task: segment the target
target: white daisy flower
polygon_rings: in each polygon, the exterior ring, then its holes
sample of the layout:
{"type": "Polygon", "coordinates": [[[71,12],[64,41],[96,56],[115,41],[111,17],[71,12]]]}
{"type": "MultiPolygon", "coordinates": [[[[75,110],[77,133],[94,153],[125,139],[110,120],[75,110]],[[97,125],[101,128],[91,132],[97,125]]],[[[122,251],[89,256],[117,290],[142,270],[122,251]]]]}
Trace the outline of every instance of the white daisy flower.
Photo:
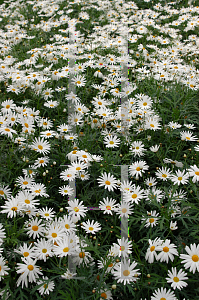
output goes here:
{"type": "Polygon", "coordinates": [[[184,173],[187,171],[183,170],[184,171],[177,170],[176,173],[176,175],[171,175],[170,180],[175,184],[179,184],[177,185],[183,184],[187,184],[189,180],[188,181],[189,177],[189,173],[184,173]]]}
{"type": "Polygon", "coordinates": [[[115,191],[113,190],[117,188],[117,180],[112,174],[111,176],[109,172],[107,176],[107,173],[106,172],[100,176],[97,180],[99,182],[99,186],[104,186],[106,190],[107,188],[108,190],[109,191],[115,191]]]}
{"type": "Polygon", "coordinates": [[[198,183],[199,179],[199,169],[195,164],[194,166],[190,166],[190,168],[186,171],[188,172],[190,177],[192,177],[192,180],[194,184],[197,180],[198,183]]]}
{"type": "Polygon", "coordinates": [[[41,216],[43,218],[46,220],[51,220],[53,219],[55,215],[55,211],[53,211],[53,208],[44,207],[40,209],[39,208],[38,212],[41,216]]]}
{"type": "Polygon", "coordinates": [[[50,279],[46,276],[42,276],[42,279],[44,280],[39,280],[37,283],[37,285],[40,285],[42,282],[43,284],[42,286],[38,288],[39,293],[42,295],[48,294],[48,296],[50,292],[54,290],[55,285],[53,281],[47,281],[50,279]]]}
{"type": "Polygon", "coordinates": [[[5,205],[0,207],[5,209],[1,210],[1,213],[7,213],[7,218],[12,217],[10,218],[15,217],[16,217],[17,213],[20,213],[18,212],[22,211],[22,206],[19,201],[17,197],[15,199],[12,195],[11,198],[12,199],[5,201],[5,205]]]}
{"type": "Polygon", "coordinates": [[[113,245],[114,245],[118,246],[119,250],[118,256],[128,257],[129,256],[127,255],[132,253],[132,242],[127,240],[129,239],[127,238],[126,240],[124,237],[121,239],[117,239],[118,243],[118,244],[113,243],[113,245]]]}
{"type": "Polygon", "coordinates": [[[90,223],[90,220],[86,220],[88,221],[82,223],[82,228],[88,233],[96,234],[94,233],[97,232],[101,230],[100,222],[99,224],[96,220],[95,224],[93,219],[90,223]]]}
{"type": "Polygon", "coordinates": [[[79,219],[86,216],[86,212],[88,211],[87,206],[86,208],[83,204],[82,206],[83,201],[79,202],[79,199],[75,199],[74,201],[68,201],[69,206],[65,207],[65,208],[69,210],[69,214],[70,216],[74,216],[78,218],[79,219]]]}
{"type": "Polygon", "coordinates": [[[123,263],[121,262],[115,265],[112,271],[111,272],[119,284],[119,281],[125,285],[130,283],[131,282],[136,280],[136,277],[134,277],[135,274],[140,275],[141,273],[137,272],[140,270],[138,269],[134,269],[138,263],[134,262],[130,265],[130,259],[124,259],[124,261],[123,263]]]}
{"type": "Polygon", "coordinates": [[[171,300],[177,300],[177,298],[175,296],[174,292],[169,289],[167,292],[166,287],[164,290],[162,286],[160,290],[159,288],[156,290],[155,291],[151,297],[151,300],[158,300],[162,299],[171,300]]]}
{"type": "Polygon", "coordinates": [[[190,141],[196,141],[199,139],[195,136],[191,136],[194,135],[189,131],[182,131],[181,133],[180,131],[181,139],[181,140],[190,141]]]}
{"type": "Polygon", "coordinates": [[[162,244],[161,246],[157,246],[156,249],[158,251],[162,251],[158,254],[157,259],[158,260],[160,260],[160,262],[164,261],[168,263],[169,262],[169,258],[170,258],[172,262],[174,259],[174,255],[179,256],[178,251],[174,248],[176,248],[176,245],[174,244],[170,244],[170,240],[168,239],[166,239],[162,244]]]}
{"type": "Polygon", "coordinates": [[[42,138],[38,137],[40,138],[35,138],[35,139],[31,145],[30,144],[31,149],[43,154],[48,154],[46,153],[50,152],[50,145],[48,141],[44,140],[44,138],[42,138]]]}
{"type": "Polygon", "coordinates": [[[147,218],[143,216],[142,220],[141,218],[143,224],[144,221],[145,223],[145,225],[143,226],[147,227],[151,226],[152,227],[157,225],[158,223],[158,218],[157,218],[159,214],[158,212],[157,214],[155,209],[154,211],[148,212],[147,210],[147,214],[151,217],[149,218],[147,218]]]}
{"type": "Polygon", "coordinates": [[[0,256],[0,282],[2,278],[2,276],[8,275],[8,272],[7,271],[11,269],[8,267],[7,268],[6,262],[3,256],[0,256]]]}
{"type": "Polygon", "coordinates": [[[64,229],[60,227],[61,226],[57,224],[57,225],[52,224],[48,226],[46,234],[47,234],[46,236],[50,242],[57,243],[59,243],[63,238],[65,234],[65,233],[64,229]]]}
{"type": "Polygon", "coordinates": [[[42,223],[42,219],[38,220],[37,216],[36,218],[26,222],[26,228],[28,236],[31,237],[33,236],[33,239],[37,238],[41,236],[43,236],[45,224],[40,224],[42,223]]]}
{"type": "Polygon", "coordinates": [[[70,255],[75,254],[75,243],[70,243],[69,236],[67,235],[63,237],[63,239],[58,242],[54,245],[53,250],[54,254],[59,257],[64,257],[70,255]]]}
{"type": "Polygon", "coordinates": [[[34,258],[34,245],[32,248],[32,242],[28,247],[28,244],[27,243],[23,243],[23,247],[21,244],[19,247],[20,248],[14,249],[14,253],[15,252],[21,255],[26,258],[27,257],[34,258]]]}
{"type": "Polygon", "coordinates": [[[120,204],[118,204],[118,205],[115,209],[114,207],[114,212],[120,216],[118,216],[119,218],[124,217],[128,218],[128,215],[130,215],[134,212],[132,210],[134,206],[130,203],[127,203],[123,201],[122,200],[120,204]]]}
{"type": "Polygon", "coordinates": [[[104,203],[101,201],[100,200],[99,208],[102,209],[104,214],[106,213],[108,214],[112,214],[110,215],[114,214],[112,212],[114,209],[115,208],[118,206],[114,204],[116,204],[116,200],[111,198],[109,200],[108,196],[106,199],[104,198],[103,197],[104,203]]]}
{"type": "Polygon", "coordinates": [[[144,155],[144,153],[143,152],[147,150],[144,148],[144,144],[140,141],[134,141],[131,146],[130,149],[131,153],[135,156],[138,155],[139,157],[144,155]]]}
{"type": "Polygon", "coordinates": [[[144,173],[146,172],[144,171],[149,169],[149,167],[146,163],[145,161],[138,161],[134,163],[133,164],[133,165],[129,167],[129,171],[131,176],[132,176],[136,175],[136,179],[140,178],[138,177],[141,176],[142,178],[142,173],[144,173]]]}
{"type": "Polygon", "coordinates": [[[23,259],[22,257],[22,259],[24,263],[17,263],[17,267],[16,265],[17,271],[16,271],[19,275],[19,273],[23,273],[21,274],[17,281],[17,286],[19,286],[22,282],[22,288],[24,287],[24,283],[27,288],[28,286],[28,282],[37,282],[37,277],[38,279],[39,275],[43,275],[43,273],[39,270],[39,266],[36,266],[36,261],[38,260],[34,260],[28,257],[29,258],[23,259]]]}
{"type": "Polygon", "coordinates": [[[195,273],[196,270],[196,268],[199,273],[199,245],[198,243],[197,247],[195,243],[190,245],[190,249],[187,245],[185,248],[185,249],[188,254],[180,254],[180,259],[182,259],[181,263],[183,263],[185,268],[185,269],[189,269],[189,271],[195,273]]]}
{"type": "Polygon", "coordinates": [[[64,185],[64,186],[59,187],[59,194],[61,194],[62,196],[69,195],[67,196],[72,196],[74,192],[74,189],[72,188],[68,185],[64,185]]]}
{"type": "Polygon", "coordinates": [[[65,279],[70,279],[74,277],[76,277],[74,276],[78,274],[76,273],[71,273],[69,270],[68,268],[67,271],[62,275],[60,276],[65,279]]]}
{"type": "Polygon", "coordinates": [[[154,256],[157,260],[157,255],[156,251],[157,246],[161,245],[163,241],[164,240],[159,239],[161,238],[156,237],[155,240],[151,240],[151,239],[148,240],[149,244],[149,248],[147,250],[145,257],[146,261],[148,260],[149,263],[153,263],[154,261],[154,256]]]}
{"type": "Polygon", "coordinates": [[[34,258],[36,258],[45,262],[48,257],[52,257],[54,255],[52,251],[51,251],[53,248],[53,244],[49,240],[45,240],[45,238],[41,238],[43,239],[38,240],[35,242],[34,243],[34,247],[33,254],[34,258]]]}
{"type": "Polygon", "coordinates": [[[185,273],[181,268],[177,274],[177,269],[172,267],[172,273],[169,269],[168,271],[168,275],[169,277],[165,278],[169,284],[170,283],[171,283],[171,287],[175,290],[176,288],[180,290],[184,287],[185,287],[189,284],[183,281],[184,280],[188,279],[190,278],[186,277],[187,273],[185,273]]]}

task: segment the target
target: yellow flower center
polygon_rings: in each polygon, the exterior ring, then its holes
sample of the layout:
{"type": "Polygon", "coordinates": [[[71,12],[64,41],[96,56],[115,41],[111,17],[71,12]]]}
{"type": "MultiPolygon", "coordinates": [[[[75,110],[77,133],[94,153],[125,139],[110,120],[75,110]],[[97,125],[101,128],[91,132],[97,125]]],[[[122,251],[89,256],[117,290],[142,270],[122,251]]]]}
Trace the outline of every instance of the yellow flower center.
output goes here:
{"type": "Polygon", "coordinates": [[[127,211],[126,207],[125,209],[124,207],[122,210],[122,213],[126,213],[127,211]]]}
{"type": "Polygon", "coordinates": [[[124,246],[120,246],[120,251],[124,251],[125,249],[125,247],[124,246]]]}
{"type": "Polygon", "coordinates": [[[33,265],[28,265],[28,267],[26,267],[30,270],[28,271],[32,271],[34,268],[34,266],[33,265]]]}
{"type": "Polygon", "coordinates": [[[93,227],[89,227],[89,230],[92,231],[93,231],[94,228],[93,227]]]}
{"type": "Polygon", "coordinates": [[[48,250],[44,248],[43,250],[42,248],[42,253],[46,253],[47,251],[48,250]]]}
{"type": "Polygon", "coordinates": [[[29,253],[27,252],[25,252],[23,253],[24,257],[30,256],[29,255],[29,253]]]}
{"type": "Polygon", "coordinates": [[[147,104],[147,102],[145,102],[144,101],[143,106],[146,106],[147,104]]]}
{"type": "Polygon", "coordinates": [[[192,259],[194,262],[198,262],[199,260],[199,259],[198,255],[194,255],[193,254],[192,259]]]}
{"type": "Polygon", "coordinates": [[[114,144],[114,142],[112,141],[108,142],[111,144],[114,144]]]}
{"type": "Polygon", "coordinates": [[[163,249],[164,252],[169,252],[169,249],[166,245],[163,249]]]}
{"type": "Polygon", "coordinates": [[[178,181],[179,179],[181,182],[182,178],[183,177],[178,177],[178,181]]]}
{"type": "Polygon", "coordinates": [[[6,105],[6,109],[9,109],[10,107],[10,105],[6,105]]]}
{"type": "Polygon", "coordinates": [[[123,270],[123,275],[126,276],[127,276],[131,273],[130,272],[129,270],[125,270],[124,272],[123,270]]]}
{"type": "Polygon", "coordinates": [[[102,294],[101,292],[101,297],[105,298],[106,299],[107,299],[107,295],[104,291],[102,294]]]}
{"type": "Polygon", "coordinates": [[[151,246],[150,249],[151,252],[153,252],[155,248],[155,246],[151,246]]]}
{"type": "Polygon", "coordinates": [[[69,250],[68,246],[67,248],[66,246],[63,250],[63,252],[68,252],[69,250]]]}
{"type": "Polygon", "coordinates": [[[139,171],[140,171],[140,167],[137,167],[136,170],[139,171]]]}
{"type": "Polygon", "coordinates": [[[154,127],[154,125],[152,124],[149,125],[152,127],[154,127]]]}
{"type": "Polygon", "coordinates": [[[32,226],[32,230],[35,231],[37,231],[39,227],[37,225],[33,225],[35,226],[32,226]]]}
{"type": "Polygon", "coordinates": [[[111,184],[110,181],[105,181],[106,186],[107,185],[110,185],[111,184]]]}
{"type": "Polygon", "coordinates": [[[68,229],[70,229],[70,225],[69,224],[65,224],[65,228],[68,229]]]}
{"type": "Polygon", "coordinates": [[[84,252],[80,252],[79,255],[80,259],[81,258],[85,257],[85,253],[84,252]]]}
{"type": "Polygon", "coordinates": [[[174,282],[179,282],[179,278],[177,277],[175,277],[173,278],[174,282]]]}
{"type": "Polygon", "coordinates": [[[48,213],[43,214],[47,217],[48,215],[49,217],[49,213],[48,213]]]}
{"type": "Polygon", "coordinates": [[[4,195],[4,193],[1,189],[0,194],[0,195],[4,195]]]}
{"type": "Polygon", "coordinates": [[[108,265],[108,267],[112,267],[113,265],[113,263],[112,263],[108,265]]]}
{"type": "Polygon", "coordinates": [[[133,194],[132,197],[133,198],[137,198],[137,194],[133,194]]]}
{"type": "Polygon", "coordinates": [[[24,181],[23,184],[26,185],[28,184],[28,181],[24,181]]]}
{"type": "Polygon", "coordinates": [[[166,178],[168,176],[166,174],[162,174],[162,177],[166,178]]]}
{"type": "Polygon", "coordinates": [[[57,237],[57,233],[52,233],[52,237],[55,238],[57,237]]]}
{"type": "Polygon", "coordinates": [[[17,211],[17,207],[12,207],[11,210],[13,211],[17,211]]]}
{"type": "Polygon", "coordinates": [[[195,172],[196,175],[199,175],[199,172],[195,172]]]}
{"type": "Polygon", "coordinates": [[[111,210],[111,206],[106,206],[107,211],[108,210],[111,210]]]}
{"type": "Polygon", "coordinates": [[[190,137],[186,137],[187,140],[190,140],[190,137]]]}
{"type": "Polygon", "coordinates": [[[45,284],[43,285],[44,289],[47,288],[49,287],[47,286],[49,285],[45,284]]]}
{"type": "Polygon", "coordinates": [[[41,165],[44,161],[45,160],[40,160],[41,165]]]}
{"type": "Polygon", "coordinates": [[[43,148],[43,146],[42,145],[38,145],[38,147],[41,151],[43,148]]]}
{"type": "Polygon", "coordinates": [[[165,300],[167,299],[162,297],[160,300],[165,300]]]}
{"type": "Polygon", "coordinates": [[[149,221],[151,223],[153,223],[154,222],[154,218],[150,218],[149,221]]]}
{"type": "Polygon", "coordinates": [[[76,212],[80,211],[79,210],[78,207],[75,207],[74,210],[76,212]]]}
{"type": "Polygon", "coordinates": [[[27,199],[24,201],[26,204],[30,204],[30,200],[27,199]]]}

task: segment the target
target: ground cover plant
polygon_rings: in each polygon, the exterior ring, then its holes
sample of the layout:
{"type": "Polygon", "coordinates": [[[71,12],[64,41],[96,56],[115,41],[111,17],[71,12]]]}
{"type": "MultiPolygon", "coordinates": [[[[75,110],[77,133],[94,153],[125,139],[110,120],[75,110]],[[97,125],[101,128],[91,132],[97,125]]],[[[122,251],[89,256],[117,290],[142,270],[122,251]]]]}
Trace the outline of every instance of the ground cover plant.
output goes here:
{"type": "Polygon", "coordinates": [[[196,1],[111,1],[105,0],[71,1],[59,0],[33,1],[16,1],[6,0],[0,6],[0,148],[0,299],[85,299],[188,300],[199,299],[199,235],[199,73],[198,69],[199,39],[199,5],[196,1]]]}

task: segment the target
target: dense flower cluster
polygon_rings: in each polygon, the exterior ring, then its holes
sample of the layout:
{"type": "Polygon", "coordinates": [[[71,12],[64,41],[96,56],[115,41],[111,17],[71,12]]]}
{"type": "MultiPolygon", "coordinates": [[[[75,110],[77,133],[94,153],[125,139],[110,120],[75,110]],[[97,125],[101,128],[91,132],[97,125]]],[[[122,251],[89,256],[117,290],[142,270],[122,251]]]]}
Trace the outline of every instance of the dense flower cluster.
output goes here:
{"type": "MultiPolygon", "coordinates": [[[[0,58],[0,80],[6,95],[1,102],[0,113],[0,134],[2,143],[8,144],[11,153],[15,147],[15,155],[22,158],[22,166],[19,174],[13,179],[14,187],[4,181],[0,182],[0,212],[2,217],[0,227],[0,283],[15,270],[17,274],[16,286],[24,288],[40,285],[37,290],[41,295],[53,293],[56,285],[50,274],[39,265],[45,263],[48,267],[52,261],[56,266],[59,258],[59,278],[70,279],[78,276],[82,266],[88,269],[95,267],[97,274],[101,270],[119,284],[133,287],[135,292],[144,272],[141,263],[150,267],[157,264],[170,266],[161,279],[175,291],[160,286],[150,294],[151,300],[177,300],[176,291],[186,288],[189,284],[188,270],[191,275],[199,271],[199,244],[193,243],[182,248],[181,235],[173,236],[178,228],[184,228],[184,215],[192,217],[188,191],[195,192],[199,182],[198,147],[199,135],[194,124],[187,122],[182,119],[169,121],[169,115],[164,115],[160,108],[163,104],[158,94],[149,96],[150,90],[140,91],[139,86],[146,79],[153,79],[158,88],[163,87],[163,92],[178,84],[192,93],[199,90],[199,71],[188,61],[194,56],[193,62],[198,62],[199,36],[187,33],[195,29],[199,22],[198,14],[199,8],[192,6],[180,10],[172,8],[173,2],[164,6],[151,4],[151,9],[141,10],[134,1],[88,1],[83,3],[79,0],[68,1],[66,6],[59,0],[13,2],[9,0],[0,7],[1,16],[0,23],[9,17],[9,22],[1,29],[0,58]],[[104,232],[101,216],[105,216],[113,222],[130,220],[132,229],[134,224],[139,222],[140,232],[144,229],[147,234],[142,240],[145,250],[140,251],[134,240],[129,237],[116,238],[121,233],[115,229],[115,241],[106,248],[107,252],[98,261],[90,249],[87,233],[95,240],[104,232]],[[10,253],[5,251],[6,240],[12,236],[8,231],[7,220],[14,221],[14,231],[23,219],[23,227],[20,232],[26,237],[24,241],[14,240],[12,252],[17,256],[17,262],[11,267],[7,266],[10,253]],[[75,182],[82,182],[86,185],[90,180],[101,194],[94,199],[82,200],[81,193],[77,198],[75,182]],[[27,57],[19,61],[12,53],[24,42],[27,47],[36,36],[31,34],[31,30],[41,37],[41,46],[26,51],[27,57]],[[121,169],[121,174],[114,173],[112,164],[106,166],[106,160],[115,159],[123,150],[127,152],[126,161],[131,157],[131,162],[127,169],[121,169]],[[55,148],[65,144],[65,157],[69,162],[64,170],[60,165],[54,177],[46,178],[50,167],[56,166],[56,161],[62,153],[54,156],[55,148]],[[104,12],[92,22],[93,28],[87,37],[75,26],[87,24],[93,16],[91,11],[104,12]],[[169,151],[169,146],[164,153],[162,145],[162,136],[170,138],[170,143],[175,146],[174,136],[180,148],[169,151]],[[103,211],[99,217],[90,218],[89,201],[97,202],[97,209],[103,211]],[[184,148],[195,156],[191,161],[178,161],[178,155],[184,148]],[[90,143],[100,145],[101,149],[96,153],[83,148],[90,143]],[[92,140],[81,141],[81,130],[92,133],[92,140]],[[62,261],[78,266],[77,273],[72,273],[65,263],[60,267],[62,261]],[[28,19],[20,12],[27,7],[33,12],[32,18],[28,19]],[[78,10],[78,18],[73,18],[74,6],[81,4],[84,9],[78,10]],[[92,87],[94,92],[89,104],[85,98],[92,87]],[[179,30],[182,24],[188,40],[183,40],[179,30]],[[100,55],[100,50],[116,50],[114,54],[100,55]],[[58,195],[63,201],[62,207],[58,211],[56,199],[58,195]],[[29,92],[32,99],[19,100],[29,92]],[[58,33],[48,39],[48,34],[58,29],[58,33]],[[162,232],[164,228],[168,229],[170,237],[162,232]],[[167,20],[174,15],[178,17],[174,21],[167,20]],[[129,67],[131,80],[126,77],[129,67]],[[107,24],[101,25],[105,16],[107,24]],[[123,197],[118,201],[118,191],[123,197]],[[161,20],[169,21],[161,26],[161,20]],[[96,141],[96,132],[101,133],[96,141]],[[68,117],[67,122],[64,115],[67,111],[68,117]],[[153,29],[157,30],[160,34],[154,34],[153,29]]],[[[113,299],[110,289],[105,281],[99,290],[101,299],[113,299]]],[[[9,292],[2,290],[0,294],[9,297],[9,292]]],[[[144,0],[145,4],[151,0],[144,0]]]]}

